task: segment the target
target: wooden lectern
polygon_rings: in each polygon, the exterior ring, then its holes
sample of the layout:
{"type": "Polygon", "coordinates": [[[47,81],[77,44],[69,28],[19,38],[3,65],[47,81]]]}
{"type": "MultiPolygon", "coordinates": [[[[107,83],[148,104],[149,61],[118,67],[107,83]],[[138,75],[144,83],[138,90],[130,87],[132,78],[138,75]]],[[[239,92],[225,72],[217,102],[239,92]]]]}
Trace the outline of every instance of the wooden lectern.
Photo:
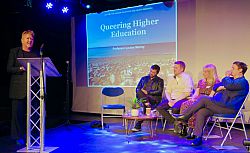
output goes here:
{"type": "Polygon", "coordinates": [[[27,116],[26,147],[17,151],[18,152],[50,152],[58,148],[59,147],[45,147],[44,145],[45,123],[45,99],[44,99],[46,91],[46,76],[54,77],[58,77],[62,75],[57,71],[57,70],[51,60],[47,57],[42,57],[44,58],[18,58],[18,60],[23,67],[27,70],[27,116]],[[34,100],[39,101],[38,107],[37,104],[33,104],[34,100]],[[36,130],[39,131],[35,134],[32,134],[32,130],[36,130]],[[35,88],[32,86],[38,86],[41,88],[35,88]]]}

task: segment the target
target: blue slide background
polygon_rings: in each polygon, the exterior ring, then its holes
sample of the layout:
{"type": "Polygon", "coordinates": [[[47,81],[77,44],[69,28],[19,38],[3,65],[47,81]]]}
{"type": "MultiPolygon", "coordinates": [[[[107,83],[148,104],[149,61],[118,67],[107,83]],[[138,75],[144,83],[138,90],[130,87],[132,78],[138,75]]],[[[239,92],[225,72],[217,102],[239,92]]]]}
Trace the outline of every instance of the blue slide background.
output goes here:
{"type": "MultiPolygon", "coordinates": [[[[176,6],[171,7],[167,7],[162,3],[157,3],[159,4],[141,6],[119,10],[115,10],[102,13],[99,14],[97,13],[87,15],[87,30],[88,48],[101,47],[114,46],[118,46],[132,44],[145,44],[167,42],[176,42],[176,6]],[[121,22],[126,23],[131,22],[134,20],[138,20],[141,19],[141,20],[148,19],[159,19],[158,25],[147,26],[143,28],[136,27],[135,29],[138,30],[144,29],[147,31],[147,35],[140,36],[122,37],[116,38],[112,38],[110,32],[111,30],[105,32],[101,31],[100,27],[102,24],[109,25],[113,24],[117,24],[121,22]]],[[[119,30],[124,30],[123,28],[119,30]]],[[[134,29],[134,27],[130,28],[134,29]]]]}
{"type": "Polygon", "coordinates": [[[100,13],[89,14],[86,16],[87,54],[87,81],[89,87],[112,86],[136,86],[142,76],[144,76],[148,74],[150,66],[157,63],[161,68],[159,76],[165,80],[167,76],[172,74],[172,66],[176,59],[176,54],[177,46],[176,42],[177,30],[176,22],[177,16],[177,4],[175,1],[174,5],[169,7],[162,3],[159,3],[116,10],[108,11],[100,13]],[[130,23],[131,28],[126,28],[122,27],[115,29],[110,29],[102,32],[101,25],[116,25],[121,23],[126,24],[130,23]],[[136,35],[112,37],[111,32],[131,32],[132,30],[137,31],[143,31],[145,33],[136,35]],[[146,27],[133,26],[133,22],[137,20],[145,21],[146,20],[158,20],[156,24],[144,26],[146,27]]]}

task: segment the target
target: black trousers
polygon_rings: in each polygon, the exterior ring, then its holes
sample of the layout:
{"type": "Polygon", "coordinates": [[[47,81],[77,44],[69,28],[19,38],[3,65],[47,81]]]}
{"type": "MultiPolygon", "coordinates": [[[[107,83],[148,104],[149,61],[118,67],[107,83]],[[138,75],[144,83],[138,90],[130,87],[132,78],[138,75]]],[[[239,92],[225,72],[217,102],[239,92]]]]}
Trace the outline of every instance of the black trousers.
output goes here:
{"type": "MultiPolygon", "coordinates": [[[[153,110],[154,109],[157,107],[159,99],[157,97],[149,95],[144,94],[141,90],[137,92],[137,97],[138,99],[142,99],[146,100],[146,102],[150,104],[150,106],[146,106],[145,103],[140,104],[143,109],[143,112],[141,113],[145,114],[146,112],[146,108],[149,107],[153,110]]],[[[143,121],[137,121],[136,126],[137,128],[141,128],[141,123],[142,125],[143,121]]]]}
{"type": "Polygon", "coordinates": [[[26,98],[24,99],[12,99],[12,111],[11,128],[11,135],[13,139],[25,138],[26,124],[26,113],[27,107],[26,109],[27,104],[26,102],[26,98]]]}
{"type": "Polygon", "coordinates": [[[169,101],[166,99],[162,100],[162,101],[157,107],[157,111],[166,119],[167,119],[170,124],[174,123],[175,120],[174,119],[169,113],[168,110],[171,108],[173,113],[175,114],[179,114],[180,112],[180,108],[182,103],[186,101],[187,100],[186,98],[178,101],[171,107],[168,105],[169,101]]]}
{"type": "Polygon", "coordinates": [[[213,102],[210,97],[206,96],[202,96],[190,107],[184,111],[183,115],[185,116],[185,120],[188,120],[193,114],[197,113],[196,117],[197,117],[196,119],[194,131],[194,135],[201,137],[203,134],[203,128],[208,117],[213,115],[214,114],[232,114],[236,112],[235,110],[222,106],[213,102]]]}
{"type": "Polygon", "coordinates": [[[139,100],[142,99],[146,100],[147,103],[151,103],[150,104],[151,109],[155,109],[158,104],[160,101],[159,97],[157,96],[148,95],[144,94],[140,89],[136,94],[136,96],[139,100]]]}

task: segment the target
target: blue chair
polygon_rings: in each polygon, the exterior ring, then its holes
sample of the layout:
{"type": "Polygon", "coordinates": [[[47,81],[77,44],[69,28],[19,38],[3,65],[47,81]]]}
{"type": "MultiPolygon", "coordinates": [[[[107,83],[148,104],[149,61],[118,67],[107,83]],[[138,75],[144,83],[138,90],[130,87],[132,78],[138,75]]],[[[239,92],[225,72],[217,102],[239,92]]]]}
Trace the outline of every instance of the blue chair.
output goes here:
{"type": "MultiPolygon", "coordinates": [[[[205,138],[206,141],[210,135],[211,132],[213,131],[214,127],[218,127],[220,128],[221,138],[223,137],[222,129],[226,129],[227,131],[227,132],[220,146],[212,146],[215,148],[219,149],[223,149],[223,146],[228,136],[229,136],[231,140],[232,138],[230,133],[231,129],[235,129],[238,130],[243,131],[246,139],[247,139],[247,135],[244,123],[243,115],[242,109],[244,109],[244,105],[248,98],[249,94],[245,97],[245,99],[242,105],[239,110],[236,114],[214,114],[210,119],[211,122],[212,121],[214,122],[212,126],[212,127],[208,133],[208,134],[205,138]],[[239,119],[241,120],[242,128],[233,127],[237,119],[239,119]],[[224,122],[226,123],[226,127],[221,126],[220,122],[224,122]],[[229,127],[228,120],[231,121],[229,120],[233,121],[229,127]]],[[[208,120],[205,126],[207,125],[208,121],[208,120]]]]}
{"type": "MultiPolygon", "coordinates": [[[[102,129],[104,129],[103,122],[104,124],[104,118],[115,117],[122,117],[122,116],[125,112],[125,96],[123,88],[119,87],[103,87],[101,93],[102,93],[101,98],[101,117],[102,129]],[[123,110],[123,111],[122,115],[106,115],[104,114],[104,110],[120,110],[118,109],[123,110]],[[117,104],[112,101],[106,101],[105,98],[108,98],[106,99],[110,100],[114,98],[117,99],[121,98],[122,95],[123,102],[117,104]]],[[[124,126],[124,122],[123,120],[123,124],[124,126]]]]}

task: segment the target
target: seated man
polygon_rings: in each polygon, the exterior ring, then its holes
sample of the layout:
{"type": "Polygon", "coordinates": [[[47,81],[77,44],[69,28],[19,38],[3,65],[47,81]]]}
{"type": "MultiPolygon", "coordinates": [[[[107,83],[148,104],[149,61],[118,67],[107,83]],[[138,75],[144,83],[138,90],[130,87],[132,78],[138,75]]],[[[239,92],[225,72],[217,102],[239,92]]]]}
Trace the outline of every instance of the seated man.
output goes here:
{"type": "Polygon", "coordinates": [[[186,73],[184,72],[186,67],[184,62],[182,61],[176,61],[174,64],[174,77],[169,78],[168,81],[167,87],[165,92],[166,98],[162,100],[162,101],[157,107],[158,112],[166,119],[167,119],[170,124],[173,124],[174,120],[174,118],[169,114],[168,109],[171,108],[173,113],[177,114],[180,112],[180,108],[182,103],[187,100],[187,97],[191,96],[193,89],[193,81],[191,77],[186,73]]]}
{"type": "MultiPolygon", "coordinates": [[[[150,69],[149,75],[142,77],[138,84],[136,88],[136,96],[138,100],[142,100],[141,99],[145,100],[145,102],[141,104],[143,104],[143,111],[144,115],[146,111],[146,107],[151,107],[151,109],[154,109],[162,99],[162,94],[164,86],[164,80],[157,76],[158,72],[159,74],[160,68],[158,65],[152,65],[150,69]]],[[[141,127],[142,121],[138,121],[136,124],[136,126],[131,130],[135,132],[142,130],[141,129],[141,127]]]]}
{"type": "Polygon", "coordinates": [[[193,114],[197,113],[197,117],[195,122],[194,135],[196,136],[195,140],[190,145],[197,146],[202,144],[203,127],[205,123],[205,119],[210,116],[214,114],[230,114],[237,113],[249,91],[249,82],[245,79],[244,75],[247,70],[247,65],[242,62],[237,61],[233,63],[231,70],[226,72],[225,76],[222,80],[222,82],[215,85],[213,90],[217,92],[213,97],[203,96],[198,99],[193,105],[186,110],[184,112],[182,115],[178,115],[172,114],[178,120],[187,121],[193,114]]]}

